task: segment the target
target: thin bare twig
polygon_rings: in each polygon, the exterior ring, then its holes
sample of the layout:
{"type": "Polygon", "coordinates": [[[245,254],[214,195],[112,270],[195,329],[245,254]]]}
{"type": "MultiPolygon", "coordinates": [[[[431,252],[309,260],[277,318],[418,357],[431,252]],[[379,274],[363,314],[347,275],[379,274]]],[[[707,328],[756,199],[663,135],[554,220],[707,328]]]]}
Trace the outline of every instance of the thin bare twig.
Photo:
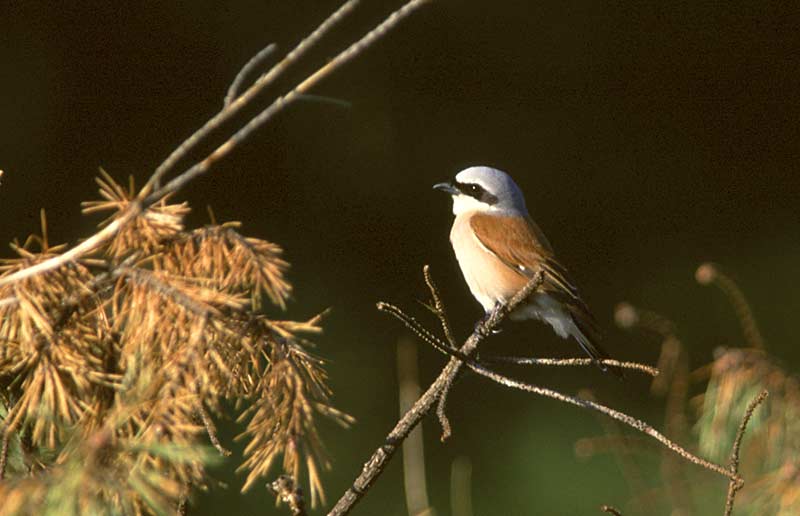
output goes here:
{"type": "MultiPolygon", "coordinates": [[[[766,399],[769,394],[767,390],[762,390],[757,397],[752,400],[748,406],[738,429],[733,445],[729,465],[730,471],[734,476],[738,477],[739,457],[741,445],[746,428],[756,408],[766,399]]],[[[733,479],[729,482],[729,486],[726,498],[724,516],[731,516],[733,509],[736,495],[743,486],[744,482],[740,477],[737,481],[733,479]]]]}
{"type": "Polygon", "coordinates": [[[655,377],[660,374],[658,368],[648,365],[635,362],[621,361],[610,359],[603,359],[597,360],[589,358],[568,358],[564,359],[548,358],[506,357],[489,357],[483,359],[483,361],[508,363],[520,365],[570,366],[581,366],[601,364],[626,369],[637,370],[655,377]]]}
{"type": "Polygon", "coordinates": [[[647,423],[621,412],[598,403],[561,393],[548,388],[541,387],[516,380],[492,371],[468,357],[460,358],[473,371],[498,383],[515,389],[533,393],[573,405],[598,411],[611,417],[643,433],[652,437],[673,451],[687,460],[724,476],[737,482],[742,480],[737,473],[733,473],[724,467],[705,460],[693,454],[681,446],[669,439],[647,423]]]}
{"type": "MultiPolygon", "coordinates": [[[[197,177],[205,173],[219,160],[244,141],[266,122],[292,102],[301,98],[314,86],[333,71],[357,56],[383,36],[402,20],[429,0],[412,0],[390,15],[387,19],[339,54],[325,65],[315,71],[289,92],[278,98],[220,145],[204,159],[197,163],[145,198],[145,202],[154,202],[164,196],[175,192],[197,177]]],[[[235,106],[247,96],[246,92],[230,106],[235,106]]],[[[255,86],[260,85],[258,80],[255,86]]]]}
{"type": "MultiPolygon", "coordinates": [[[[654,376],[659,374],[658,369],[648,365],[634,362],[624,362],[611,359],[596,360],[588,358],[569,358],[565,359],[545,358],[492,357],[487,360],[490,362],[499,362],[519,364],[527,364],[557,366],[593,366],[599,363],[624,368],[641,371],[654,376]]],[[[443,353],[456,357],[462,360],[471,360],[468,356],[457,349],[449,346],[440,339],[431,333],[413,317],[407,314],[396,306],[384,302],[378,303],[378,309],[394,316],[421,338],[443,353]]]]}
{"type": "MultiPolygon", "coordinates": [[[[458,347],[449,322],[444,304],[438,289],[431,275],[429,265],[423,266],[423,275],[432,297],[432,304],[430,307],[439,320],[446,339],[451,349],[454,349],[458,347]]],[[[444,443],[452,434],[452,428],[446,413],[448,397],[457,376],[453,376],[450,380],[446,382],[439,397],[436,410],[436,414],[442,429],[440,440],[444,443]]]]}
{"type": "Polygon", "coordinates": [[[621,515],[623,514],[613,507],[608,505],[602,505],[601,508],[602,511],[613,515],[614,516],[623,516],[621,515]]]}
{"type": "MultiPolygon", "coordinates": [[[[293,89],[278,98],[229,137],[211,153],[162,186],[162,179],[200,143],[247,105],[268,85],[334,26],[355,8],[359,0],[349,0],[336,11],[269,72],[261,77],[247,90],[208,121],[174,150],[155,170],[136,198],[127,209],[101,230],[64,253],[8,275],[0,279],[0,287],[55,269],[95,251],[111,239],[124,227],[150,206],[167,196],[178,191],[195,178],[209,171],[216,162],[228,154],[264,124],[294,101],[300,98],[332,72],[353,59],[386,34],[402,20],[430,0],[411,0],[388,17],[380,24],[303,80],[293,89]]],[[[7,304],[7,299],[0,299],[0,303],[7,304]]]]}
{"type": "MultiPolygon", "coordinates": [[[[463,359],[467,356],[459,354],[443,302],[430,273],[430,269],[427,265],[422,269],[426,284],[431,292],[432,300],[430,305],[424,305],[438,317],[449,346],[429,331],[414,318],[395,306],[387,303],[380,303],[378,308],[396,317],[423,340],[442,352],[463,359]]],[[[595,360],[577,358],[571,359],[528,358],[499,357],[498,361],[526,364],[534,364],[558,366],[573,366],[596,365],[595,360]]],[[[447,440],[452,434],[452,428],[446,414],[446,409],[449,393],[458,375],[449,379],[443,386],[437,405],[436,413],[442,428],[441,441],[447,440]]],[[[606,359],[598,362],[609,365],[637,370],[656,376],[659,372],[656,368],[643,364],[606,359]]]]}
{"type": "Polygon", "coordinates": [[[219,441],[215,424],[201,401],[198,403],[197,410],[205,428],[210,441],[216,450],[223,456],[229,456],[233,453],[223,446],[219,441]]]}
{"type": "Polygon", "coordinates": [[[729,299],[739,321],[746,341],[749,346],[759,349],[766,349],[766,345],[751,308],[743,292],[733,280],[721,271],[720,267],[712,263],[705,263],[697,268],[695,275],[696,281],[702,285],[715,284],[729,299]]]}
{"type": "MultiPolygon", "coordinates": [[[[457,350],[442,346],[441,350],[464,362],[470,369],[477,373],[505,386],[529,392],[581,407],[592,409],[607,415],[643,433],[652,437],[680,456],[687,460],[724,476],[738,483],[743,481],[737,472],[730,471],[721,466],[698,457],[676,443],[672,441],[648,424],[633,417],[595,402],[567,395],[554,390],[518,381],[495,372],[483,366],[461,350],[457,350]]],[[[396,311],[391,311],[392,315],[402,318],[396,311]]],[[[415,320],[411,319],[412,323],[419,324],[415,320]]],[[[402,312],[398,313],[406,316],[402,312]]]]}
{"type": "Polygon", "coordinates": [[[358,0],[349,0],[327,18],[323,22],[319,27],[304,39],[266,74],[261,77],[243,93],[209,120],[199,129],[176,148],[156,169],[142,190],[140,196],[146,196],[160,187],[161,181],[198,143],[204,140],[215,130],[228,121],[284,72],[327,34],[332,28],[349,14],[358,5],[358,0]]]}
{"type": "Polygon", "coordinates": [[[437,404],[436,413],[438,419],[442,430],[440,437],[440,442],[445,442],[452,434],[452,427],[446,413],[447,409],[447,403],[449,399],[449,395],[457,376],[451,378],[444,384],[437,404]]]}
{"type": "Polygon", "coordinates": [[[423,273],[426,284],[430,291],[432,298],[432,306],[430,307],[435,315],[439,318],[442,329],[447,341],[451,348],[458,348],[457,344],[452,332],[451,328],[444,304],[442,300],[438,289],[431,275],[429,265],[423,266],[423,273]]]}
{"type": "Polygon", "coordinates": [[[227,106],[239,96],[244,81],[256,68],[262,64],[274,53],[277,48],[277,44],[271,43],[256,54],[242,67],[231,84],[224,99],[224,106],[227,106]]]}
{"type": "MultiPolygon", "coordinates": [[[[94,251],[113,237],[123,227],[143,211],[142,203],[133,201],[127,211],[126,211],[101,230],[79,244],[59,255],[0,278],[0,287],[15,283],[22,280],[60,267],[94,251]]],[[[5,298],[0,301],[0,307],[10,302],[15,302],[14,298],[5,298]]]]}
{"type": "MultiPolygon", "coordinates": [[[[363,467],[362,471],[328,514],[328,516],[342,516],[348,514],[369,489],[388,464],[397,448],[413,429],[433,407],[446,384],[461,371],[464,363],[457,358],[451,358],[436,380],[396,424],[390,432],[382,445],[378,447],[363,467]]],[[[507,314],[527,299],[529,295],[541,285],[544,275],[540,272],[504,306],[499,304],[485,319],[481,321],[458,351],[468,356],[475,352],[478,346],[505,318],[507,314]]]]}

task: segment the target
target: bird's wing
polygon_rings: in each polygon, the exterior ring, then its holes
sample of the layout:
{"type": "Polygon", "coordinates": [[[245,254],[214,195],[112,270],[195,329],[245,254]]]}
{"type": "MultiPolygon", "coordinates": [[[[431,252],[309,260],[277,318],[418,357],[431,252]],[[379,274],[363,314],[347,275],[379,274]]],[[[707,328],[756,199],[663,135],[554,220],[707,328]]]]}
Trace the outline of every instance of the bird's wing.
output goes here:
{"type": "Polygon", "coordinates": [[[542,232],[530,218],[476,213],[470,219],[470,224],[475,236],[483,247],[498,258],[501,262],[519,274],[529,279],[541,268],[545,275],[542,290],[561,303],[568,309],[576,325],[589,340],[596,341],[599,337],[597,326],[586,304],[582,301],[576,288],[570,278],[566,269],[555,258],[552,248],[542,232]]]}

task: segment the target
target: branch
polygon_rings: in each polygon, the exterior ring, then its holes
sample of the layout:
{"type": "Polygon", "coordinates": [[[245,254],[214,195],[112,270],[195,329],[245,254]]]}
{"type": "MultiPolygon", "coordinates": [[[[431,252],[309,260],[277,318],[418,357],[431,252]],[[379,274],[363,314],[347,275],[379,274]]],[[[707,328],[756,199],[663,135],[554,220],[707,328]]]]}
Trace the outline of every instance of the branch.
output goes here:
{"type": "MultiPolygon", "coordinates": [[[[746,428],[752,416],[755,409],[768,397],[768,390],[762,390],[758,396],[751,401],[746,410],[737,432],[732,449],[729,466],[730,471],[733,475],[738,477],[739,459],[740,448],[746,428]]],[[[742,479],[736,480],[732,479],[729,484],[725,507],[724,516],[731,516],[733,510],[735,498],[738,492],[743,486],[744,483],[742,479]]]]}
{"type": "MultiPolygon", "coordinates": [[[[438,318],[440,322],[445,337],[451,349],[457,348],[457,344],[454,337],[444,304],[442,300],[438,289],[431,275],[429,265],[423,266],[423,275],[432,297],[432,303],[429,307],[438,318]]],[[[455,375],[444,384],[437,405],[436,414],[443,432],[440,437],[441,442],[446,441],[452,434],[452,428],[446,413],[447,405],[449,394],[455,381],[455,375]]]]}
{"type": "Polygon", "coordinates": [[[277,47],[273,42],[260,51],[247,62],[238,73],[230,86],[224,99],[224,106],[227,107],[240,96],[240,91],[244,82],[247,77],[255,68],[261,64],[276,51],[277,47]]]}
{"type": "Polygon", "coordinates": [[[453,335],[445,307],[437,287],[434,282],[430,272],[430,267],[426,264],[423,268],[423,273],[426,284],[431,292],[432,300],[432,305],[429,307],[438,318],[447,341],[450,345],[451,348],[456,348],[457,344],[453,335]]]}
{"type": "MultiPolygon", "coordinates": [[[[215,130],[229,120],[252,101],[256,96],[272,83],[307,51],[312,47],[332,28],[356,7],[358,0],[349,0],[332,14],[314,31],[302,41],[268,72],[257,80],[251,87],[229,104],[226,104],[222,110],[209,120],[199,129],[176,148],[156,169],[142,190],[141,195],[148,195],[151,191],[159,188],[161,179],[174,169],[178,162],[188,155],[189,151],[206,138],[215,130]]],[[[251,59],[236,76],[243,75],[244,71],[253,60],[251,59]]]]}
{"type": "Polygon", "coordinates": [[[469,368],[478,374],[507,387],[532,393],[584,408],[592,409],[607,415],[643,433],[652,437],[674,452],[691,462],[722,475],[736,482],[741,482],[741,479],[737,473],[699,457],[672,441],[648,424],[624,413],[595,402],[564,394],[554,390],[519,381],[497,373],[476,362],[471,357],[459,358],[464,361],[469,368]]]}
{"type": "MultiPolygon", "coordinates": [[[[596,402],[564,394],[554,390],[523,382],[507,377],[489,369],[472,358],[477,346],[496,326],[540,285],[544,277],[542,271],[538,271],[535,277],[506,306],[498,305],[489,316],[477,324],[473,333],[459,350],[445,343],[396,306],[381,302],[378,306],[379,310],[387,312],[399,319],[410,329],[428,343],[451,356],[451,360],[431,387],[401,419],[390,433],[385,442],[365,465],[360,475],[328,515],[333,516],[347,514],[368,489],[384,468],[399,444],[430,409],[437,398],[441,401],[441,396],[459,374],[461,365],[466,365],[469,369],[502,385],[553,399],[580,407],[595,410],[627,425],[653,438],[684,459],[728,478],[736,489],[740,488],[743,482],[738,472],[738,451],[741,435],[734,446],[732,465],[727,468],[698,457],[670,439],[645,422],[596,402]]],[[[439,317],[448,340],[452,335],[436,288],[426,267],[424,271],[426,280],[434,299],[431,308],[439,317]]],[[[520,362],[514,358],[514,362],[532,363],[546,365],[587,365],[594,362],[584,359],[525,359],[520,362]]],[[[641,364],[614,361],[608,365],[623,366],[653,374],[659,371],[641,364]]],[[[740,430],[743,435],[748,415],[740,430]]]]}
{"type": "MultiPolygon", "coordinates": [[[[448,363],[438,377],[397,423],[387,436],[383,444],[377,448],[370,458],[364,465],[362,471],[328,514],[328,516],[342,516],[348,514],[369,489],[388,464],[397,448],[413,429],[433,407],[443,390],[461,371],[464,362],[454,357],[448,363]]],[[[474,353],[478,346],[505,318],[507,314],[523,302],[543,282],[543,274],[539,271],[530,282],[505,305],[499,305],[483,320],[476,325],[475,329],[458,351],[466,357],[474,353]]],[[[379,303],[379,309],[390,305],[379,303]]]]}
{"type": "MultiPolygon", "coordinates": [[[[520,364],[528,364],[554,366],[594,366],[599,363],[618,367],[641,371],[654,376],[660,374],[658,369],[649,365],[633,362],[626,362],[610,359],[597,360],[589,358],[568,358],[564,359],[550,358],[491,357],[487,361],[520,364]]],[[[449,346],[425,328],[413,317],[407,314],[396,306],[381,301],[378,305],[379,310],[384,311],[397,318],[407,327],[424,340],[440,351],[444,353],[468,362],[473,360],[459,349],[449,346]]]]}
{"type": "Polygon", "coordinates": [[[568,358],[564,359],[548,358],[492,357],[483,359],[485,361],[507,363],[522,365],[568,366],[583,366],[600,364],[625,369],[641,371],[654,377],[659,375],[659,369],[652,366],[635,362],[620,361],[612,359],[603,359],[597,360],[589,358],[568,358]]]}
{"type": "Polygon", "coordinates": [[[765,342],[757,324],[751,308],[746,298],[741,290],[733,280],[721,271],[719,267],[711,263],[704,263],[696,269],[695,280],[702,285],[715,284],[729,298],[741,326],[745,339],[749,346],[762,350],[766,349],[765,342]]]}
{"type": "MultiPolygon", "coordinates": [[[[197,177],[209,171],[215,163],[228,154],[263,125],[295,100],[302,98],[305,93],[334,71],[360,54],[392,29],[402,20],[430,0],[411,0],[376,27],[307,77],[289,92],[278,98],[229,137],[211,153],[162,186],[161,181],[169,173],[200,143],[204,141],[217,129],[248,105],[270,84],[335,25],[350,13],[358,5],[358,0],[349,0],[322,23],[319,27],[267,73],[261,77],[247,90],[224,108],[176,148],[155,170],[134,201],[108,225],[87,239],[62,254],[0,278],[0,288],[60,267],[95,251],[110,240],[124,227],[139,216],[142,212],[165,196],[177,192],[197,177]]],[[[13,301],[0,298],[0,307],[13,301]]]]}
{"type": "Polygon", "coordinates": [[[233,453],[223,446],[219,440],[215,424],[205,408],[202,401],[199,401],[197,405],[197,410],[208,435],[210,441],[214,447],[221,455],[226,457],[231,455],[233,453]]]}

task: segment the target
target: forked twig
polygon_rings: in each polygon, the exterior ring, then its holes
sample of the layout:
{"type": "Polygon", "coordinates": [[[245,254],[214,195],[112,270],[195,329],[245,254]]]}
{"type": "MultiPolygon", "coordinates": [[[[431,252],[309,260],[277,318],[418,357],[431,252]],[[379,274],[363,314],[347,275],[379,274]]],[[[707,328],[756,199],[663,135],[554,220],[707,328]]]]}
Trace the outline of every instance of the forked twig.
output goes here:
{"type": "MultiPolygon", "coordinates": [[[[566,359],[544,358],[491,357],[488,362],[501,362],[519,364],[529,364],[555,366],[593,366],[599,363],[643,372],[655,376],[659,374],[658,369],[649,365],[633,362],[626,362],[610,359],[597,360],[589,358],[570,358],[566,359]]],[[[395,317],[422,339],[440,351],[464,361],[477,362],[469,356],[458,349],[449,346],[419,323],[415,318],[407,314],[396,306],[381,301],[378,305],[379,310],[386,312],[395,317]]]]}
{"type": "MultiPolygon", "coordinates": [[[[268,72],[257,80],[243,93],[237,97],[182,143],[158,166],[142,191],[142,195],[148,195],[151,191],[159,188],[163,177],[174,169],[178,162],[186,156],[192,148],[209,136],[212,132],[227,122],[284,72],[318,42],[339,22],[344,18],[356,7],[358,0],[349,0],[322,22],[320,26],[305,38],[268,72]]],[[[243,72],[239,71],[237,77],[243,72]]]]}
{"type": "MultiPolygon", "coordinates": [[[[484,320],[479,323],[464,345],[457,349],[434,335],[413,318],[394,305],[379,303],[378,308],[396,317],[426,342],[451,356],[451,360],[431,387],[404,416],[389,435],[384,445],[375,452],[352,487],[347,491],[329,516],[346,514],[369,487],[385,466],[396,448],[408,433],[431,408],[436,400],[453,381],[460,371],[459,365],[465,365],[474,372],[504,386],[528,392],[580,407],[594,410],[620,422],[654,439],[679,456],[690,462],[726,477],[730,483],[725,515],[730,516],[736,492],[743,486],[743,481],[738,471],[739,451],[744,432],[754,410],[768,394],[764,391],[749,406],[740,426],[733,447],[730,466],[727,468],[699,457],[665,436],[650,425],[629,415],[596,402],[564,394],[555,390],[516,380],[489,369],[472,357],[478,345],[499,323],[537,288],[544,276],[540,270],[527,286],[506,306],[499,306],[484,320]]],[[[427,267],[424,272],[427,284],[433,295],[432,309],[439,317],[448,342],[452,334],[437,290],[427,267]]],[[[595,363],[587,359],[503,359],[499,361],[545,365],[587,365],[595,363]]],[[[608,365],[633,369],[657,375],[659,370],[642,364],[614,361],[607,361],[608,365]]],[[[612,514],[621,514],[611,506],[603,506],[602,510],[612,514]]]]}
{"type": "MultiPolygon", "coordinates": [[[[432,304],[430,307],[439,320],[446,339],[451,349],[455,349],[458,347],[452,331],[443,301],[436,285],[431,275],[429,265],[423,266],[423,275],[432,297],[432,304]]],[[[436,412],[442,431],[440,438],[442,442],[446,441],[452,434],[452,428],[446,413],[448,399],[450,391],[457,377],[453,376],[443,387],[437,405],[436,412]]]]}
{"type": "MultiPolygon", "coordinates": [[[[397,448],[412,430],[433,407],[447,383],[461,371],[464,362],[452,357],[439,376],[397,423],[387,436],[383,444],[377,448],[370,458],[364,465],[361,472],[328,514],[328,516],[340,516],[348,514],[369,489],[388,464],[397,448]]],[[[458,350],[466,356],[472,355],[482,341],[504,320],[507,314],[527,299],[534,290],[538,288],[543,280],[543,275],[540,271],[505,306],[499,305],[483,320],[475,328],[473,332],[458,350]]],[[[379,304],[379,308],[388,305],[379,304]]]]}
{"type": "MultiPolygon", "coordinates": [[[[738,476],[739,461],[739,457],[741,445],[746,428],[756,408],[767,398],[769,394],[767,390],[762,390],[758,396],[751,401],[747,408],[736,434],[732,449],[729,465],[730,470],[733,475],[738,476]]],[[[742,479],[736,481],[732,479],[729,483],[729,487],[727,492],[724,516],[731,516],[733,510],[735,498],[738,492],[743,486],[744,483],[742,479]]]]}
{"type": "Polygon", "coordinates": [[[435,315],[439,318],[442,329],[447,341],[451,348],[458,348],[457,344],[453,335],[445,307],[437,287],[431,275],[429,265],[423,266],[423,275],[432,297],[432,306],[430,307],[435,315]]]}
{"type": "MultiPolygon", "coordinates": [[[[445,307],[440,294],[430,273],[430,268],[426,265],[423,269],[426,284],[431,292],[432,300],[431,304],[426,306],[436,315],[439,320],[448,343],[446,343],[434,335],[413,317],[407,314],[397,307],[387,303],[378,303],[378,309],[389,313],[400,320],[408,328],[426,342],[445,354],[450,354],[464,360],[466,355],[461,354],[457,349],[445,307]]],[[[491,360],[520,364],[530,364],[556,366],[579,366],[596,365],[598,361],[586,358],[561,359],[545,358],[527,358],[499,357],[491,360]]],[[[442,428],[442,434],[440,438],[443,443],[452,433],[452,429],[446,414],[446,406],[449,392],[458,376],[454,376],[445,383],[438,401],[436,413],[442,428]]],[[[658,375],[658,369],[644,364],[606,359],[598,362],[607,365],[641,371],[654,376],[658,375]]]]}

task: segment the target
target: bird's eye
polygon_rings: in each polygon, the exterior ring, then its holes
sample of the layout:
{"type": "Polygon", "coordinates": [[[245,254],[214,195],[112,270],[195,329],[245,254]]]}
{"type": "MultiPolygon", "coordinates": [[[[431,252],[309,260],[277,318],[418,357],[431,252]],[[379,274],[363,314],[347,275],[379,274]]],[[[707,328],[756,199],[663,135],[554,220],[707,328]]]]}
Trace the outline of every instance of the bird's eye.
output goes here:
{"type": "Polygon", "coordinates": [[[471,196],[476,197],[476,198],[482,194],[483,190],[479,185],[475,184],[468,184],[467,186],[468,192],[471,196]]]}
{"type": "Polygon", "coordinates": [[[463,194],[473,197],[480,200],[485,192],[484,188],[478,184],[474,183],[462,183],[457,181],[453,184],[455,184],[456,188],[463,194]]]}

